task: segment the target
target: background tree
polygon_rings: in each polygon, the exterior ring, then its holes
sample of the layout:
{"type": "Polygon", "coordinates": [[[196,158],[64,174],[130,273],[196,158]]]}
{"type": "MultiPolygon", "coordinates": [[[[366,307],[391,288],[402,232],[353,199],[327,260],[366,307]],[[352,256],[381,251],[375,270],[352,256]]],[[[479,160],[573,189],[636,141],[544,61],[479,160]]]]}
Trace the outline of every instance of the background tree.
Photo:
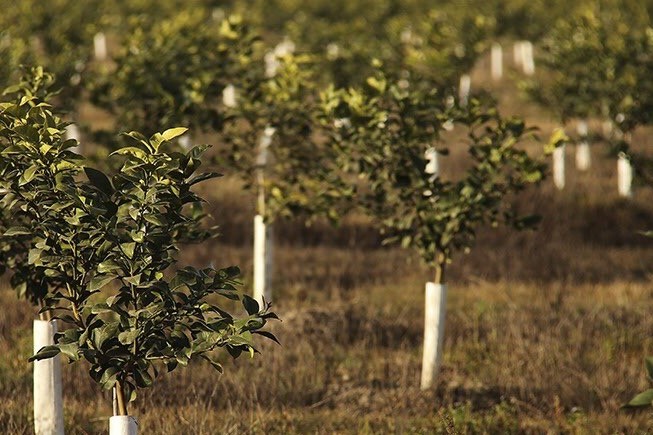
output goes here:
{"type": "Polygon", "coordinates": [[[224,120],[222,105],[222,94],[225,87],[247,80],[249,75],[251,59],[257,37],[240,17],[233,15],[215,20],[204,8],[183,10],[172,16],[153,22],[147,16],[137,16],[131,24],[130,29],[114,59],[115,65],[108,66],[101,72],[92,89],[92,102],[114,114],[117,125],[126,131],[136,129],[150,135],[170,125],[186,125],[195,133],[220,131],[224,120]]]}
{"type": "Polygon", "coordinates": [[[287,55],[279,59],[279,65],[273,77],[266,77],[261,63],[258,71],[259,79],[251,82],[252,86],[242,90],[238,102],[229,112],[230,118],[223,131],[226,144],[220,153],[225,165],[236,169],[238,175],[243,178],[246,188],[256,193],[255,246],[261,245],[262,249],[255,249],[254,295],[257,300],[271,300],[271,227],[265,225],[280,218],[325,216],[333,221],[338,220],[350,190],[340,179],[335,164],[335,155],[319,137],[319,127],[314,118],[317,90],[310,57],[287,55]]]}
{"type": "Polygon", "coordinates": [[[503,119],[494,107],[483,107],[474,99],[469,108],[447,108],[435,87],[427,93],[403,85],[379,73],[368,79],[366,87],[325,93],[323,102],[327,118],[345,118],[350,121],[335,129],[333,138],[341,152],[342,166],[361,179],[357,196],[360,207],[371,216],[384,235],[386,243],[399,242],[402,246],[415,248],[426,263],[434,268],[433,283],[427,283],[424,349],[421,384],[422,388],[431,387],[437,373],[442,353],[446,291],[446,269],[456,252],[470,249],[479,226],[486,224],[496,225],[503,220],[517,228],[527,227],[537,222],[533,216],[520,217],[510,206],[510,197],[530,184],[540,181],[543,177],[544,165],[534,160],[523,150],[517,147],[518,142],[531,131],[519,119],[503,119]],[[445,122],[452,120],[468,129],[470,166],[457,181],[446,180],[429,167],[429,149],[435,146],[442,155],[448,153],[448,147],[441,142],[445,122]]]}

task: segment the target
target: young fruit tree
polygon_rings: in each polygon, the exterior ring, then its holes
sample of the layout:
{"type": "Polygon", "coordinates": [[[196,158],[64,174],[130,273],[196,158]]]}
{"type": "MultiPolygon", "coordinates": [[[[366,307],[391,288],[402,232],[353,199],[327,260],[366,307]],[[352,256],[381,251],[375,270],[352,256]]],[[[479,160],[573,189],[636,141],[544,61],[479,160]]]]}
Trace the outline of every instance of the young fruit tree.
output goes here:
{"type": "Polygon", "coordinates": [[[226,145],[221,151],[221,157],[228,167],[235,168],[244,181],[246,188],[255,192],[256,196],[254,228],[254,298],[260,303],[272,301],[272,224],[276,219],[297,216],[313,217],[321,215],[335,221],[340,215],[340,208],[352,190],[340,180],[334,167],[334,152],[325,146],[318,136],[319,124],[314,120],[317,95],[313,72],[310,68],[310,59],[305,56],[295,56],[288,53],[278,58],[275,73],[272,77],[266,77],[261,67],[258,73],[259,80],[251,80],[251,86],[243,89],[236,105],[227,112],[230,116],[223,132],[226,145]]]}
{"type": "MultiPolygon", "coordinates": [[[[218,368],[212,354],[217,347],[226,347],[235,358],[243,351],[253,352],[251,333],[274,337],[262,329],[267,319],[275,316],[250,298],[235,291],[237,268],[197,270],[189,267],[164,275],[176,262],[176,253],[181,240],[198,238],[201,199],[192,192],[192,186],[215,175],[197,173],[204,147],[195,147],[186,153],[164,152],[170,141],[187,131],[183,128],[171,129],[146,139],[137,133],[130,134],[137,146],[123,148],[117,153],[123,162],[120,171],[111,180],[101,172],[84,166],[82,159],[69,150],[77,142],[64,139],[65,126],[37,91],[50,77],[37,68],[34,77],[9,92],[16,92],[16,100],[2,104],[1,119],[0,185],[2,189],[3,221],[7,226],[2,238],[3,253],[14,246],[21,246],[5,265],[15,268],[12,282],[31,299],[43,305],[41,312],[50,314],[70,327],[55,335],[52,344],[35,348],[35,374],[44,366],[51,367],[61,352],[72,360],[84,359],[92,365],[92,377],[107,388],[116,387],[118,403],[116,414],[126,414],[128,400],[135,398],[135,388],[149,386],[163,365],[169,371],[195,357],[205,358],[218,368]],[[248,316],[238,320],[205,299],[214,294],[242,301],[248,316]],[[99,298],[96,294],[114,280],[119,290],[110,295],[107,288],[99,298]],[[80,181],[82,167],[89,181],[80,181]]],[[[63,426],[59,411],[56,429],[44,427],[51,412],[45,406],[61,408],[61,399],[39,400],[35,395],[35,405],[43,404],[43,409],[35,407],[37,433],[61,433],[63,426]]],[[[36,375],[35,393],[47,390],[56,376],[52,368],[46,380],[36,375]]],[[[125,419],[115,419],[115,425],[121,425],[125,419]]]]}
{"type": "Polygon", "coordinates": [[[340,150],[341,166],[360,179],[356,198],[361,208],[372,217],[384,235],[386,243],[399,242],[402,246],[416,249],[422,258],[433,269],[433,280],[426,284],[424,339],[421,388],[430,388],[434,383],[443,353],[447,268],[458,251],[470,249],[479,226],[488,223],[495,225],[502,220],[520,229],[531,226],[537,219],[532,216],[518,216],[510,205],[510,198],[530,184],[537,183],[543,178],[545,166],[530,157],[517,143],[531,132],[521,120],[501,118],[495,107],[485,107],[473,98],[467,107],[448,107],[436,87],[422,86],[416,89],[400,86],[397,81],[380,74],[368,79],[364,88],[325,92],[322,100],[326,119],[348,118],[348,122],[333,130],[332,139],[340,150]],[[434,146],[440,154],[447,155],[448,147],[441,141],[444,123],[449,120],[467,129],[469,163],[467,171],[455,181],[446,180],[432,168],[424,152],[434,146]]]}
{"type": "MultiPolygon", "coordinates": [[[[60,229],[58,233],[68,237],[67,243],[52,243],[47,239],[35,248],[33,263],[65,283],[65,291],[55,292],[47,298],[48,307],[57,308],[57,317],[70,327],[55,336],[55,344],[41,348],[30,360],[41,361],[63,353],[70,361],[85,360],[90,366],[90,376],[105,389],[115,388],[117,405],[110,423],[112,433],[135,434],[135,420],[128,415],[128,403],[136,398],[138,389],[149,387],[162,372],[188,365],[192,359],[203,358],[222,371],[214,352],[219,348],[226,348],[235,358],[243,352],[254,354],[253,333],[276,339],[264,329],[267,319],[277,317],[251,298],[236,291],[238,268],[234,267],[218,270],[176,266],[179,235],[195,227],[193,206],[203,200],[191,190],[194,185],[216,175],[211,173],[198,173],[201,155],[208,146],[196,146],[185,153],[165,151],[171,147],[170,142],[185,132],[186,128],[174,128],[147,138],[135,132],[127,134],[134,144],[120,149],[113,154],[123,162],[117,173],[110,178],[100,171],[86,167],[87,183],[75,184],[65,191],[68,196],[64,210],[70,210],[68,226],[60,229]],[[247,316],[235,318],[213,302],[213,295],[242,301],[247,316]]],[[[44,222],[43,231],[50,229],[44,222]]]]}
{"type": "MultiPolygon", "coordinates": [[[[64,190],[75,183],[75,177],[80,170],[81,157],[71,151],[78,143],[73,140],[64,140],[66,125],[47,102],[52,96],[50,90],[55,78],[39,67],[26,71],[20,83],[5,90],[5,101],[0,104],[0,209],[2,232],[0,239],[2,268],[10,273],[10,283],[20,297],[24,297],[39,309],[39,318],[34,320],[34,353],[45,346],[54,344],[54,336],[57,331],[57,323],[53,320],[48,298],[65,288],[65,283],[49,270],[37,266],[40,248],[48,239],[54,243],[69,243],[62,228],[70,226],[67,220],[72,217],[65,212],[69,198],[64,190]],[[49,232],[40,231],[47,224],[49,232]]],[[[63,434],[64,427],[61,385],[61,368],[59,358],[34,363],[34,429],[36,434],[63,434]]]]}

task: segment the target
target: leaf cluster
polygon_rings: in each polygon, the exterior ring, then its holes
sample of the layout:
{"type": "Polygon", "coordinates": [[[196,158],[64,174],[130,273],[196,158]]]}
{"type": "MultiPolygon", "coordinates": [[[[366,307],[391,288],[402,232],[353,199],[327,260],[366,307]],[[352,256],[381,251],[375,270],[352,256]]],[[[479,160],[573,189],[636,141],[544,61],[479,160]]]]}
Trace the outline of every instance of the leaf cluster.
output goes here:
{"type": "Polygon", "coordinates": [[[331,139],[339,152],[340,166],[360,179],[356,198],[360,207],[372,216],[386,236],[386,242],[400,242],[403,246],[416,248],[424,260],[431,264],[449,261],[455,251],[470,249],[479,225],[486,223],[496,224],[503,219],[520,229],[536,223],[535,217],[519,216],[510,208],[508,198],[528,185],[539,182],[544,176],[544,165],[530,157],[517,143],[532,131],[521,120],[501,117],[495,107],[483,105],[474,99],[467,108],[454,105],[434,88],[427,92],[403,82],[390,79],[379,73],[368,79],[365,87],[331,91],[323,94],[322,101],[325,120],[341,119],[332,130],[331,139]],[[468,131],[469,169],[456,180],[445,180],[439,174],[425,171],[428,161],[425,153],[432,147],[441,155],[448,155],[449,149],[443,142],[443,133],[454,124],[468,131]]]}
{"type": "Polygon", "coordinates": [[[97,77],[91,88],[91,100],[117,117],[117,123],[127,130],[136,129],[150,135],[170,125],[185,125],[195,130],[208,130],[219,131],[224,121],[221,105],[221,93],[228,84],[237,84],[247,78],[248,70],[258,37],[238,15],[232,15],[219,19],[212,18],[205,9],[182,10],[172,16],[152,23],[149,16],[134,16],[131,31],[126,34],[120,50],[113,60],[116,65],[98,72],[97,77]]]}
{"type": "Polygon", "coordinates": [[[653,61],[653,31],[644,5],[639,2],[620,2],[606,0],[576,7],[574,12],[559,20],[543,40],[541,58],[537,60],[545,67],[536,80],[527,85],[527,90],[534,99],[554,111],[563,122],[574,117],[600,116],[611,120],[623,134],[629,132],[638,126],[650,124],[653,101],[653,91],[647,78],[653,61]]]}
{"type": "Polygon", "coordinates": [[[326,146],[320,126],[316,119],[318,94],[313,60],[310,56],[285,54],[278,60],[279,65],[274,76],[266,77],[262,67],[258,72],[258,79],[250,82],[251,86],[240,90],[237,105],[228,111],[229,119],[223,132],[226,147],[220,149],[221,159],[226,165],[236,169],[250,189],[263,189],[265,200],[264,209],[257,210],[269,220],[284,217],[303,215],[311,217],[322,215],[337,221],[348,201],[352,189],[340,179],[336,166],[333,150],[326,146]],[[262,134],[267,131],[266,139],[262,134]]]}

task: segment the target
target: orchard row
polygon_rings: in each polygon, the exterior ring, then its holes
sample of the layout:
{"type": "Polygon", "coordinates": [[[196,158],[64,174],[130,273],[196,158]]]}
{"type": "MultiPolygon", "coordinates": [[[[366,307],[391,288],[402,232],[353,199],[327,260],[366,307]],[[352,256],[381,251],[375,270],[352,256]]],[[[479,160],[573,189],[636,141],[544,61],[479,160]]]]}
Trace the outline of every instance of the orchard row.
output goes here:
{"type": "MultiPolygon", "coordinates": [[[[570,12],[565,5],[546,2],[479,2],[478,8],[459,9],[457,1],[426,8],[424,2],[312,2],[299,10],[294,1],[254,2],[244,10],[237,2],[222,10],[200,3],[187,7],[168,1],[164,6],[143,1],[116,6],[62,0],[49,3],[15,2],[8,6],[0,50],[7,60],[1,79],[10,85],[0,112],[1,264],[10,274],[12,286],[37,307],[43,321],[60,320],[63,329],[49,345],[37,348],[35,370],[52,357],[88,361],[92,379],[116,394],[115,416],[125,417],[138,389],[150,386],[159,374],[203,357],[220,370],[214,351],[225,347],[234,356],[255,350],[252,333],[275,339],[264,327],[270,313],[270,232],[275,219],[299,215],[337,220],[354,209],[368,215],[388,242],[415,249],[434,270],[434,281],[427,283],[422,388],[430,388],[438,371],[444,334],[446,271],[456,253],[472,249],[477,227],[503,222],[521,230],[537,223],[537,217],[518,215],[508,197],[543,179],[546,165],[527,154],[521,146],[534,132],[521,119],[501,117],[490,95],[459,92],[458,86],[469,90],[468,74],[480,55],[492,49],[493,75],[500,75],[497,64],[498,43],[508,39],[532,39],[540,56],[536,73],[527,86],[530,95],[554,112],[564,124],[574,119],[600,118],[609,122],[608,143],[627,154],[629,137],[636,127],[649,125],[653,94],[645,81],[653,56],[652,32],[646,2],[579,2],[570,12]],[[256,193],[253,298],[238,290],[238,268],[215,270],[178,266],[176,253],[183,243],[202,242],[212,232],[203,225],[202,200],[192,186],[216,176],[210,173],[198,173],[207,146],[194,146],[189,133],[214,136],[218,145],[211,156],[225,170],[242,177],[247,187],[256,193]],[[467,170],[451,180],[440,175],[437,156],[464,142],[468,156],[467,170]],[[81,125],[82,143],[70,135],[81,103],[91,103],[107,112],[109,121],[100,126],[81,125]],[[243,302],[243,317],[232,317],[225,309],[206,301],[212,293],[243,302]],[[19,63],[44,63],[54,76],[42,68],[25,68],[19,81],[19,63]]],[[[60,398],[34,409],[37,432],[45,415],[60,425],[60,398]]],[[[518,45],[525,73],[535,74],[530,43],[518,45]]],[[[568,138],[560,133],[545,148],[547,153],[557,152],[568,138]]]]}

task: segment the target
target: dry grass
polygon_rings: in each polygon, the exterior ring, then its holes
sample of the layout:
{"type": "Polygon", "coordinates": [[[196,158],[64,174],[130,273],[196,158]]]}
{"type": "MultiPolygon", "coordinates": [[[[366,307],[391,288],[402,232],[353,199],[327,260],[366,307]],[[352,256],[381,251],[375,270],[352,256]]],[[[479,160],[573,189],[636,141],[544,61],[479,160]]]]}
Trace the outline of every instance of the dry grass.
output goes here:
{"type": "MultiPolygon", "coordinates": [[[[480,282],[463,286],[451,285],[443,371],[436,389],[422,393],[418,387],[422,311],[418,276],[389,278],[385,283],[362,284],[346,294],[314,291],[302,302],[280,288],[278,310],[284,322],[273,326],[284,346],[264,344],[257,359],[225,360],[226,374],[219,380],[211,368],[200,364],[189,370],[164,377],[154,389],[140,396],[134,414],[139,416],[142,433],[447,433],[447,418],[451,418],[457,431],[468,433],[633,433],[646,430],[653,422],[648,413],[628,413],[618,408],[634,392],[646,387],[641,364],[642,356],[653,352],[652,320],[653,299],[647,284],[615,283],[608,285],[521,284],[480,282]]],[[[24,362],[29,352],[29,307],[3,292],[3,306],[12,308],[0,320],[3,331],[0,394],[4,405],[0,414],[0,425],[13,433],[28,433],[31,392],[29,366],[24,362]]],[[[110,410],[110,399],[91,385],[81,366],[66,366],[64,373],[68,433],[102,433],[110,410]]]]}

